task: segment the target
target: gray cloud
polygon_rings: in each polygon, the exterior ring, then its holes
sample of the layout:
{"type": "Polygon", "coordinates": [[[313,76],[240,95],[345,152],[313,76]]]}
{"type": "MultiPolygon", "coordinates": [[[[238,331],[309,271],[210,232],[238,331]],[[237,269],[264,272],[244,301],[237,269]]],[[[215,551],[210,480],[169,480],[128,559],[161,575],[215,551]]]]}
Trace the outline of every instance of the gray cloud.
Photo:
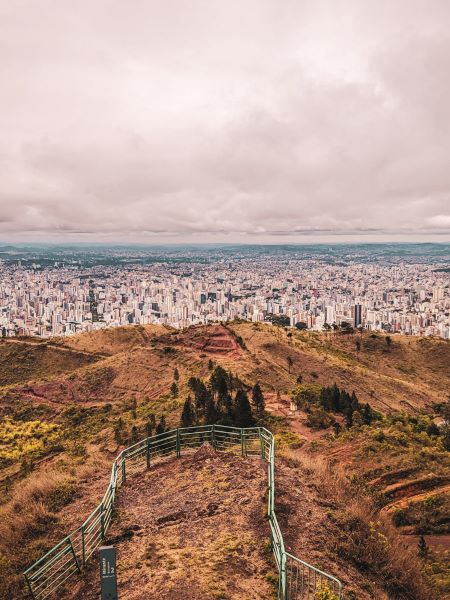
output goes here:
{"type": "Polygon", "coordinates": [[[450,240],[450,34],[448,28],[450,5],[445,0],[339,1],[248,0],[244,2],[204,0],[158,2],[105,0],[70,2],[63,0],[0,0],[0,238],[23,238],[149,240],[162,239],[254,239],[350,236],[450,240]]]}

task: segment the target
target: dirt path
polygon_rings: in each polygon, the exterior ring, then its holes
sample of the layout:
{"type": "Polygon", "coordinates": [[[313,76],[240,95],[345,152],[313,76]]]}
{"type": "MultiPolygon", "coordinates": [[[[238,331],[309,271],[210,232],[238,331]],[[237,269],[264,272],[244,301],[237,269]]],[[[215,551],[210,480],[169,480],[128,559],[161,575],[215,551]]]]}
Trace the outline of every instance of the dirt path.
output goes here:
{"type": "MultiPolygon", "coordinates": [[[[423,491],[419,487],[421,482],[410,482],[411,489],[410,490],[406,484],[401,488],[405,490],[405,496],[396,497],[388,504],[384,506],[382,510],[387,511],[399,508],[404,508],[413,503],[419,502],[424,500],[432,495],[444,494],[450,492],[450,484],[435,485],[429,487],[423,491]],[[414,485],[416,485],[417,493],[414,493],[414,485]]],[[[424,480],[426,484],[428,480],[424,480]]]]}
{"type": "MultiPolygon", "coordinates": [[[[267,600],[275,597],[270,575],[275,573],[268,548],[269,530],[265,514],[266,467],[261,461],[220,454],[205,446],[193,455],[157,466],[149,472],[130,479],[121,493],[117,505],[117,517],[110,530],[107,543],[115,546],[118,553],[118,572],[121,600],[139,600],[154,598],[160,600],[226,599],[267,600]]],[[[91,600],[99,598],[97,565],[93,564],[85,579],[68,598],[91,600]]]]}

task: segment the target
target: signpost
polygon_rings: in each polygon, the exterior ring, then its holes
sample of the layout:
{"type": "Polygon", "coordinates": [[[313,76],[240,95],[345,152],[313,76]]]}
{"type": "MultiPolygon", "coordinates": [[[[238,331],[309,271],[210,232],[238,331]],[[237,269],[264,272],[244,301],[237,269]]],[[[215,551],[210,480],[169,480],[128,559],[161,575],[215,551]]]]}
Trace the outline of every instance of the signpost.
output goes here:
{"type": "Polygon", "coordinates": [[[116,560],[116,549],[112,546],[103,546],[99,548],[100,569],[101,591],[101,600],[118,600],[117,587],[116,560]]]}

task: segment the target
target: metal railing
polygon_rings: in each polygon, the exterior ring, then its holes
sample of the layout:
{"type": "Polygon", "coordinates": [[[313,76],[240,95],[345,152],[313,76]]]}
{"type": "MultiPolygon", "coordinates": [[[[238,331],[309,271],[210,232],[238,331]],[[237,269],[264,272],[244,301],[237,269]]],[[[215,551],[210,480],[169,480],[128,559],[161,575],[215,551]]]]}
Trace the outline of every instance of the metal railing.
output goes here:
{"type": "Polygon", "coordinates": [[[342,600],[342,586],[339,580],[286,552],[282,535],[275,512],[275,441],[272,433],[263,427],[240,428],[217,425],[206,425],[171,430],[145,439],[123,450],[113,462],[110,481],[101,502],[81,526],[66,537],[23,573],[33,600],[42,600],[52,597],[55,591],[63,586],[72,575],[81,573],[86,563],[104,541],[113,517],[113,509],[117,491],[126,481],[128,476],[150,468],[155,461],[174,454],[179,458],[183,452],[199,448],[208,441],[218,452],[237,452],[243,456],[258,456],[268,462],[268,516],[271,532],[273,553],[279,574],[278,599],[283,600],[342,600]]]}

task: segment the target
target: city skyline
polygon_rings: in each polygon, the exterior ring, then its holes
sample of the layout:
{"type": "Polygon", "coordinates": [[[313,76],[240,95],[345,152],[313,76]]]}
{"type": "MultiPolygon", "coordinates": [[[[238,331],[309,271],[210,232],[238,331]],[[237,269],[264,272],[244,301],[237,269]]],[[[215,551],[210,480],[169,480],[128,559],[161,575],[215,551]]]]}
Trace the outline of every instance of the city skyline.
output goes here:
{"type": "Polygon", "coordinates": [[[410,241],[450,241],[450,122],[448,118],[450,57],[449,4],[441,0],[372,3],[367,1],[278,3],[273,0],[238,2],[136,2],[132,9],[115,0],[77,3],[76,10],[68,0],[35,2],[0,2],[2,91],[0,95],[0,179],[0,241],[11,242],[197,243],[201,242],[258,243],[316,243],[410,241]]]}
{"type": "Polygon", "coordinates": [[[97,247],[72,248],[64,245],[48,248],[0,250],[0,330],[3,337],[30,335],[42,337],[62,336],[131,324],[152,324],[167,325],[178,329],[195,325],[239,319],[255,322],[277,323],[289,327],[299,327],[319,332],[342,327],[360,328],[387,333],[435,336],[450,340],[450,295],[448,245],[363,245],[329,246],[324,245],[294,246],[281,245],[268,247],[236,245],[153,247],[97,247]]]}

